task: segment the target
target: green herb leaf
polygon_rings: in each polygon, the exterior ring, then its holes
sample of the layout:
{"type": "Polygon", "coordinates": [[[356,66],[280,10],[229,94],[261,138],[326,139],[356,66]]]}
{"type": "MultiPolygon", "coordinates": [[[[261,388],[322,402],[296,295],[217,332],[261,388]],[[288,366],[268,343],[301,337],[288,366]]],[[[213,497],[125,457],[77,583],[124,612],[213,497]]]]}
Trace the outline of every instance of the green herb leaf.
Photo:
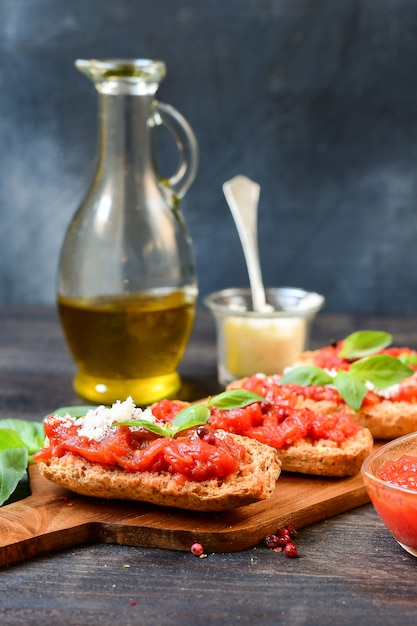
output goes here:
{"type": "Polygon", "coordinates": [[[137,419],[120,422],[111,423],[111,427],[124,426],[132,426],[141,427],[152,432],[161,436],[170,436],[170,431],[169,424],[162,424],[154,423],[144,419],[137,419]]]}
{"type": "Polygon", "coordinates": [[[14,492],[20,480],[24,477],[27,470],[28,463],[33,461],[33,455],[42,447],[44,440],[44,435],[43,424],[16,419],[5,419],[0,421],[0,506],[9,499],[14,492]]]}
{"type": "Polygon", "coordinates": [[[28,450],[30,463],[32,460],[32,456],[43,446],[45,435],[42,423],[32,422],[16,419],[4,419],[0,421],[0,448],[2,448],[1,441],[4,436],[3,430],[11,430],[19,437],[20,443],[17,445],[9,445],[8,448],[25,446],[28,450]]]}
{"type": "Polygon", "coordinates": [[[396,358],[406,365],[417,365],[417,355],[414,351],[410,353],[405,353],[401,354],[396,358]]]}
{"type": "Polygon", "coordinates": [[[375,353],[388,346],[392,343],[392,335],[383,331],[363,330],[365,331],[358,331],[351,334],[343,340],[342,349],[339,356],[346,359],[352,359],[361,358],[375,353]]]}
{"type": "Polygon", "coordinates": [[[359,410],[368,391],[366,385],[349,372],[341,370],[337,374],[333,381],[334,384],[340,395],[349,407],[350,406],[355,411],[359,410]]]}
{"type": "Polygon", "coordinates": [[[236,390],[226,391],[215,396],[208,401],[208,405],[220,409],[242,408],[256,402],[261,402],[265,401],[265,398],[248,390],[240,389],[236,390]]]}
{"type": "Polygon", "coordinates": [[[302,366],[289,370],[281,379],[279,384],[290,384],[290,383],[302,386],[314,385],[321,386],[328,384],[333,384],[333,378],[321,368],[313,366],[302,366]]]}
{"type": "Polygon", "coordinates": [[[27,470],[28,458],[28,451],[26,447],[15,447],[7,449],[0,449],[0,507],[12,495],[21,479],[23,478],[27,470]]]}
{"type": "Polygon", "coordinates": [[[414,370],[409,367],[398,359],[389,355],[374,355],[362,359],[353,363],[350,367],[350,373],[363,382],[369,381],[377,388],[382,389],[391,386],[400,382],[414,373],[414,370]]]}
{"type": "Polygon", "coordinates": [[[174,418],[171,423],[174,431],[176,433],[189,428],[204,424],[208,421],[210,414],[208,407],[200,404],[194,404],[186,407],[179,412],[174,418]]]}
{"type": "Polygon", "coordinates": [[[181,410],[174,418],[171,423],[154,423],[147,420],[138,419],[114,423],[110,426],[115,427],[125,425],[130,427],[133,426],[139,426],[164,437],[173,437],[181,431],[206,423],[210,414],[208,406],[198,405],[190,405],[181,410]]]}
{"type": "Polygon", "coordinates": [[[3,450],[11,448],[15,448],[26,447],[22,439],[16,431],[8,428],[2,427],[0,430],[0,450],[3,450]]]}

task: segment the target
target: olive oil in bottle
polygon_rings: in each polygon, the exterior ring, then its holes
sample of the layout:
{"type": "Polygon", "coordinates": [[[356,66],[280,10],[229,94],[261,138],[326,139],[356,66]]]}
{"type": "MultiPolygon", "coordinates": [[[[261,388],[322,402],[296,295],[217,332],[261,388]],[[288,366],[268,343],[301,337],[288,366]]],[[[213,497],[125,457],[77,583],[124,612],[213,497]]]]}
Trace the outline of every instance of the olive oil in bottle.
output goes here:
{"type": "Polygon", "coordinates": [[[78,367],[78,372],[74,381],[75,389],[81,396],[94,402],[109,403],[131,396],[137,404],[146,405],[162,398],[174,395],[180,387],[180,379],[176,370],[185,350],[193,324],[195,309],[195,296],[179,290],[168,293],[156,294],[130,294],[106,298],[74,299],[58,296],[58,308],[63,329],[70,349],[78,367]]]}

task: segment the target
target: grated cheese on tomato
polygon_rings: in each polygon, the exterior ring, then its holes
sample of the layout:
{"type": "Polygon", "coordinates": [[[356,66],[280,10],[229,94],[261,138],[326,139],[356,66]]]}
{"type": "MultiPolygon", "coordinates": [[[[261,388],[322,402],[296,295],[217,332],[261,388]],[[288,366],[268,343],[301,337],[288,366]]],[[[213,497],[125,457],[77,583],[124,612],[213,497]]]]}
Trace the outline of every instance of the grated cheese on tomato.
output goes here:
{"type": "Polygon", "coordinates": [[[135,419],[143,419],[154,423],[156,419],[150,408],[143,410],[136,407],[132,398],[129,397],[123,402],[118,401],[109,408],[102,405],[94,409],[89,410],[85,416],[77,419],[67,415],[66,419],[74,421],[81,425],[79,432],[79,436],[85,437],[91,440],[100,441],[104,438],[109,427],[115,423],[129,421],[135,419]]]}

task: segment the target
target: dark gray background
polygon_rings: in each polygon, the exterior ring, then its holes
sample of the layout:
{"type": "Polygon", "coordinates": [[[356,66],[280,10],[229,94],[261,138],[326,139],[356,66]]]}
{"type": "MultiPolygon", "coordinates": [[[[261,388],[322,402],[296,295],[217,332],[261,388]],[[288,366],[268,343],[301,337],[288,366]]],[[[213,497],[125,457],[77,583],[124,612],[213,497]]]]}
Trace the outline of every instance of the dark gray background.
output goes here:
{"type": "Polygon", "coordinates": [[[198,137],[201,155],[198,177],[183,202],[183,212],[195,244],[201,295],[223,287],[246,285],[248,280],[238,236],[221,190],[224,180],[242,173],[261,183],[259,236],[265,284],[298,286],[324,293],[328,311],[389,314],[417,314],[417,71],[417,2],[408,0],[0,0],[0,303],[53,303],[59,250],[66,228],[91,179],[96,153],[96,94],[90,82],[73,68],[75,58],[110,57],[157,57],[167,62],[168,74],[157,97],[171,104],[185,115],[198,137]]]}

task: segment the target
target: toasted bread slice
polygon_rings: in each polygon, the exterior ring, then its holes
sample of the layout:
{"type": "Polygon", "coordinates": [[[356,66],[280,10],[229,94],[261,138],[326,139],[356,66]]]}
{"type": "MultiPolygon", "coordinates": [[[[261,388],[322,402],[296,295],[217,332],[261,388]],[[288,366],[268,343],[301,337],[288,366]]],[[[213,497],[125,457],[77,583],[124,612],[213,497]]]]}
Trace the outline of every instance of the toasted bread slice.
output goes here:
{"type": "Polygon", "coordinates": [[[357,423],[369,429],[372,433],[375,439],[389,440],[417,431],[417,404],[409,403],[404,401],[394,402],[388,400],[384,400],[377,405],[362,407],[353,417],[357,423]]]}
{"type": "Polygon", "coordinates": [[[282,469],[285,471],[333,477],[340,477],[354,475],[358,473],[365,458],[373,451],[373,439],[369,429],[363,428],[354,436],[339,444],[323,439],[315,441],[302,439],[289,447],[278,451],[278,455],[282,462],[282,469]]]}
{"type": "Polygon", "coordinates": [[[245,447],[246,453],[245,460],[239,471],[222,479],[212,479],[204,481],[180,480],[168,472],[130,472],[93,463],[69,452],[60,458],[54,457],[45,461],[38,461],[39,470],[44,477],[59,485],[82,495],[111,499],[124,499],[151,503],[159,505],[197,511],[218,511],[236,508],[269,498],[272,494],[281,471],[281,463],[275,449],[251,439],[227,433],[235,442],[245,447]]]}
{"type": "MultiPolygon", "coordinates": [[[[346,405],[343,410],[349,413],[358,424],[369,429],[375,439],[390,440],[408,434],[417,430],[417,405],[416,401],[399,400],[381,397],[379,402],[371,405],[363,404],[359,411],[355,412],[346,405]]],[[[315,410],[330,413],[340,410],[345,403],[341,397],[339,404],[322,401],[315,404],[313,400],[305,399],[298,403],[315,410]]],[[[308,366],[313,366],[317,363],[316,358],[320,355],[320,350],[302,352],[293,367],[308,366]]],[[[412,389],[417,387],[417,382],[415,374],[398,385],[399,389],[405,386],[412,389]]]]}
{"type": "Polygon", "coordinates": [[[291,367],[308,366],[314,366],[315,364],[315,356],[320,351],[316,350],[312,350],[308,351],[305,351],[299,355],[295,362],[293,363],[291,367]]]}
{"type": "MultiPolygon", "coordinates": [[[[364,459],[373,451],[373,436],[371,431],[363,424],[358,423],[355,412],[346,405],[341,398],[341,403],[324,400],[319,402],[302,396],[295,395],[293,409],[307,408],[317,415],[330,415],[341,412],[360,425],[360,430],[340,443],[327,439],[314,440],[310,438],[302,439],[285,448],[278,449],[278,455],[282,462],[282,470],[287,471],[326,476],[347,476],[356,474],[359,470],[364,459]]],[[[228,385],[227,390],[246,388],[254,390],[250,383],[252,379],[244,378],[232,382],[228,385]]],[[[279,388],[279,377],[275,376],[262,377],[270,381],[279,388]]],[[[256,388],[256,392],[262,394],[260,390],[256,388]]]]}

